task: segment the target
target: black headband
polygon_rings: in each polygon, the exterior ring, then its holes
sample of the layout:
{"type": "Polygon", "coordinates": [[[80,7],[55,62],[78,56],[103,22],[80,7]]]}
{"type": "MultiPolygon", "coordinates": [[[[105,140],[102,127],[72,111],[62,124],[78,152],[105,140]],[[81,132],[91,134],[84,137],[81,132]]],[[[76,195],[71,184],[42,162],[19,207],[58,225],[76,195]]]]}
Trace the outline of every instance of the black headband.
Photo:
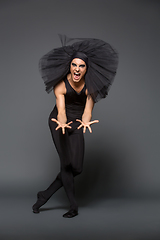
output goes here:
{"type": "Polygon", "coordinates": [[[77,58],[82,59],[86,64],[88,68],[88,58],[86,54],[82,52],[76,52],[72,55],[71,60],[71,61],[75,58],[77,58]]]}

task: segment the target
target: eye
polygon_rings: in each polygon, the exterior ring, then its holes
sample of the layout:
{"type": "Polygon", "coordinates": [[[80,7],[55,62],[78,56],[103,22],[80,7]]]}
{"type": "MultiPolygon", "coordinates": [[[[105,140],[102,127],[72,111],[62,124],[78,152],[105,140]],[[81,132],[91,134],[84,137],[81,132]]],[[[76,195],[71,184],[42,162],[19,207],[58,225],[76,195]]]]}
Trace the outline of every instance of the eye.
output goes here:
{"type": "Polygon", "coordinates": [[[72,63],[72,66],[74,67],[78,66],[74,63],[72,63]]]}
{"type": "Polygon", "coordinates": [[[83,64],[78,67],[80,67],[84,68],[86,66],[83,64]]]}

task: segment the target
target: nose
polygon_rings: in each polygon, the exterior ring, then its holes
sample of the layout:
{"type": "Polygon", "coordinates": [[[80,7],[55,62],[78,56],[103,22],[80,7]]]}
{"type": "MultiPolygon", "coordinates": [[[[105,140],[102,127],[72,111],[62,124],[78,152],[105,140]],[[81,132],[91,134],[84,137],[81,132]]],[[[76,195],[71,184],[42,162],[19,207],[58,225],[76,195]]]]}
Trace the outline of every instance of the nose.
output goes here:
{"type": "Polygon", "coordinates": [[[76,70],[78,73],[79,69],[79,66],[76,66],[76,70]]]}

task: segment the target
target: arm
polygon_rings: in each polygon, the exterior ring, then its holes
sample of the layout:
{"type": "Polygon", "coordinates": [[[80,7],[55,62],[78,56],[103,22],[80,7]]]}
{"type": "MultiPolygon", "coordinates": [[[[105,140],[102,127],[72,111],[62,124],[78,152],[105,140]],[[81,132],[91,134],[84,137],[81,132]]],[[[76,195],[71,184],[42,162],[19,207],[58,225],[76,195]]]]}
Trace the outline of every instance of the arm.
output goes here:
{"type": "Polygon", "coordinates": [[[92,112],[94,105],[94,103],[92,98],[89,94],[87,97],[85,108],[82,116],[82,121],[85,123],[90,122],[90,121],[92,117],[92,112]]]}
{"type": "Polygon", "coordinates": [[[72,127],[68,125],[72,123],[73,122],[69,122],[67,125],[67,120],[65,108],[65,96],[64,96],[66,93],[65,83],[63,81],[61,82],[54,88],[54,92],[56,99],[56,104],[58,112],[57,119],[52,118],[51,120],[57,123],[58,125],[56,129],[57,131],[60,128],[62,128],[62,133],[65,134],[65,128],[70,128],[72,127]]]}
{"type": "Polygon", "coordinates": [[[65,96],[64,96],[66,92],[65,85],[63,81],[61,82],[54,88],[54,92],[56,99],[56,104],[58,112],[57,119],[57,120],[63,124],[65,124],[67,121],[66,113],[65,108],[65,96]]]}
{"type": "Polygon", "coordinates": [[[89,94],[87,97],[85,108],[82,116],[82,121],[77,119],[77,121],[78,121],[82,124],[77,128],[80,129],[81,127],[85,127],[83,129],[84,134],[86,132],[86,128],[88,128],[91,134],[92,132],[90,125],[92,125],[94,123],[98,123],[99,121],[97,120],[91,121],[92,116],[92,112],[94,105],[94,103],[92,98],[89,94]]]}

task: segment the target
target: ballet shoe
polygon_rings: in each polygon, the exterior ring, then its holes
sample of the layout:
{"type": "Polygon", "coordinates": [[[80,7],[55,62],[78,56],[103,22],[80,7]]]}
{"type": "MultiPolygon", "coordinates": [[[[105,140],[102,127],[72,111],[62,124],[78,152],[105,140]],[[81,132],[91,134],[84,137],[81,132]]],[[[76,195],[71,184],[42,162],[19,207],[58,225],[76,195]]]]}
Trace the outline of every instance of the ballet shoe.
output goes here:
{"type": "Polygon", "coordinates": [[[72,218],[78,215],[78,211],[76,210],[70,209],[72,210],[70,210],[62,216],[65,218],[72,218]]]}
{"type": "Polygon", "coordinates": [[[34,211],[32,212],[36,214],[40,212],[38,207],[37,209],[33,204],[32,210],[34,211]]]}
{"type": "Polygon", "coordinates": [[[48,200],[47,198],[47,200],[43,197],[42,193],[44,192],[38,192],[37,197],[37,201],[32,207],[33,213],[39,213],[40,212],[39,209],[41,206],[45,204],[48,200]]]}

